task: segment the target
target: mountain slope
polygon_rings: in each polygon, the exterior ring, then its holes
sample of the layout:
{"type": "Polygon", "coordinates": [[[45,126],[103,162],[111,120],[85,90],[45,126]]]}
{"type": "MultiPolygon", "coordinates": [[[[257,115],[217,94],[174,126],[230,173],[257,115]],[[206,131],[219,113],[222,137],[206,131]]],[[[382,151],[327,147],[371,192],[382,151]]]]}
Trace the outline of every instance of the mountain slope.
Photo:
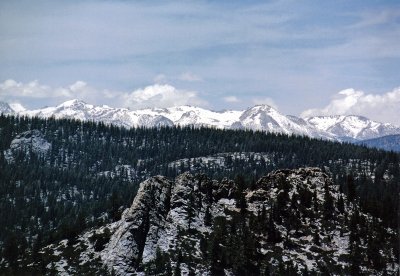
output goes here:
{"type": "Polygon", "coordinates": [[[231,110],[218,112],[191,106],[182,106],[167,108],[159,108],[136,110],[131,110],[124,108],[113,108],[106,106],[94,106],[75,99],[63,103],[57,106],[33,110],[26,110],[21,107],[13,107],[5,103],[0,104],[0,113],[43,117],[68,118],[88,121],[101,122],[126,127],[153,127],[179,125],[200,127],[201,126],[225,129],[245,129],[287,134],[293,134],[338,141],[353,141],[369,139],[387,135],[400,134],[400,127],[385,123],[376,122],[360,116],[330,116],[314,117],[303,119],[295,116],[285,115],[267,105],[254,106],[242,111],[235,111],[231,110]]]}
{"type": "Polygon", "coordinates": [[[361,145],[367,145],[365,146],[372,147],[382,149],[389,151],[393,151],[400,152],[400,135],[387,135],[389,136],[385,136],[373,139],[365,140],[357,143],[361,145]]]}
{"type": "Polygon", "coordinates": [[[165,117],[157,115],[152,115],[144,113],[131,111],[127,109],[119,108],[113,108],[106,106],[97,106],[91,105],[77,99],[65,102],[55,107],[49,107],[41,109],[21,112],[18,114],[30,116],[36,116],[44,118],[50,117],[76,119],[86,121],[103,122],[107,124],[113,124],[118,126],[131,127],[136,127],[145,126],[149,127],[173,125],[173,123],[165,117]]]}
{"type": "Polygon", "coordinates": [[[306,168],[294,170],[279,170],[262,177],[253,186],[248,187],[238,179],[236,183],[228,180],[214,181],[200,175],[183,174],[172,180],[157,175],[143,182],[130,208],[126,209],[120,221],[83,233],[72,247],[76,258],[80,260],[79,267],[72,265],[75,261],[68,259],[66,241],[48,247],[46,254],[53,255],[56,270],[60,273],[76,273],[81,266],[94,267],[93,262],[98,264],[97,270],[104,268],[114,275],[171,275],[173,270],[179,275],[264,275],[274,274],[289,275],[308,273],[353,274],[361,273],[381,275],[385,272],[391,274],[398,269],[392,250],[396,245],[391,240],[396,231],[386,229],[371,217],[358,211],[359,207],[356,202],[351,202],[333,184],[328,175],[318,168],[306,168]],[[371,254],[379,248],[379,254],[371,254]]]}
{"type": "Polygon", "coordinates": [[[204,126],[220,128],[230,128],[233,123],[238,120],[243,111],[226,111],[218,112],[205,109],[197,107],[189,106],[179,106],[175,107],[160,109],[156,108],[152,109],[148,109],[138,110],[137,112],[145,114],[157,115],[166,117],[177,125],[185,126],[189,125],[200,126],[204,126]]]}
{"type": "Polygon", "coordinates": [[[319,130],[329,132],[335,135],[340,138],[345,139],[351,138],[357,140],[362,140],[375,138],[388,135],[396,134],[400,134],[400,127],[397,127],[388,123],[380,123],[361,116],[350,115],[348,116],[341,115],[339,116],[321,116],[306,118],[306,121],[313,125],[319,130]]]}
{"type": "MultiPolygon", "coordinates": [[[[376,217],[379,225],[397,228],[399,169],[398,155],[355,145],[313,139],[239,130],[227,130],[204,128],[117,128],[101,124],[71,120],[44,119],[28,117],[0,116],[0,205],[4,211],[0,217],[0,253],[0,275],[31,275],[58,274],[53,271],[64,266],[79,269],[74,275],[108,275],[97,270],[101,265],[94,260],[84,266],[83,260],[92,260],[91,256],[75,259],[86,246],[98,252],[103,251],[110,235],[114,232],[113,228],[97,228],[119,220],[124,209],[130,206],[141,182],[155,175],[168,176],[172,186],[176,185],[176,176],[186,171],[205,174],[216,181],[202,179],[206,183],[229,183],[221,179],[242,174],[246,179],[246,187],[250,191],[257,190],[256,180],[259,176],[276,169],[315,166],[330,169],[336,188],[340,186],[347,193],[351,182],[354,186],[352,198],[357,197],[362,209],[376,217]],[[84,246],[74,247],[81,233],[85,233],[83,239],[84,246]],[[61,242],[59,250],[52,252],[47,245],[61,242]],[[90,268],[95,269],[96,274],[85,271],[90,268]],[[94,227],[97,233],[86,232],[94,227]]],[[[223,196],[236,207],[237,195],[232,188],[233,196],[228,194],[223,196]]],[[[279,190],[265,188],[269,198],[273,198],[279,190]]],[[[244,240],[235,229],[232,240],[244,240]]],[[[217,188],[206,194],[214,197],[218,195],[217,188]]],[[[246,225],[256,230],[258,223],[250,226],[250,216],[246,225]]],[[[225,230],[222,225],[214,229],[220,229],[229,234],[230,226],[225,230]]],[[[222,240],[221,245],[231,248],[227,240],[222,240]]],[[[190,194],[183,193],[183,200],[190,199],[190,194]]],[[[239,249],[226,252],[243,252],[241,243],[239,249]]],[[[197,213],[205,215],[204,205],[197,213]]],[[[227,218],[220,221],[215,225],[231,221],[227,218]]],[[[203,195],[194,201],[204,200],[203,195]]],[[[156,200],[151,207],[158,206],[156,200]]]]}
{"type": "Polygon", "coordinates": [[[233,124],[233,128],[241,128],[255,130],[259,130],[278,133],[302,135],[317,138],[333,138],[334,136],[324,131],[317,131],[312,125],[301,119],[294,116],[285,116],[270,106],[264,105],[259,105],[248,109],[243,112],[238,121],[233,124]]]}
{"type": "Polygon", "coordinates": [[[15,112],[8,103],[2,102],[0,102],[0,114],[14,114],[15,112]]]}

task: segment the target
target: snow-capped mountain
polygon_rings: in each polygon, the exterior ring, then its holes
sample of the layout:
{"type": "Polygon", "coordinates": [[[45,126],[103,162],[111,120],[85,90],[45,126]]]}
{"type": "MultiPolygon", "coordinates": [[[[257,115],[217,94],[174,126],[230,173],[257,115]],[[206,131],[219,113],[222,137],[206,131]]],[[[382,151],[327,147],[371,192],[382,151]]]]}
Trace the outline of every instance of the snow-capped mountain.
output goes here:
{"type": "Polygon", "coordinates": [[[333,139],[334,136],[324,131],[319,131],[315,129],[315,127],[302,119],[294,116],[287,116],[282,114],[275,109],[267,105],[257,105],[244,111],[237,121],[231,126],[234,128],[239,128],[257,130],[279,133],[303,135],[318,138],[326,138],[333,139]]]}
{"type": "Polygon", "coordinates": [[[88,121],[102,122],[125,127],[150,127],[179,125],[184,126],[202,126],[226,129],[246,129],[288,134],[304,135],[309,137],[343,141],[355,141],[375,138],[387,135],[400,134],[400,127],[385,123],[381,123],[359,116],[322,116],[303,119],[295,116],[285,115],[268,105],[259,105],[240,111],[231,110],[218,112],[191,106],[182,106],[167,108],[159,108],[135,110],[131,110],[124,108],[114,108],[107,106],[96,106],[74,99],[53,107],[49,107],[33,110],[26,110],[21,106],[15,106],[0,102],[0,113],[43,117],[70,118],[88,121]]]}
{"type": "Polygon", "coordinates": [[[335,116],[319,116],[307,118],[306,117],[306,121],[313,125],[313,126],[319,130],[328,132],[333,134],[336,136],[345,140],[349,138],[352,138],[356,140],[362,140],[371,139],[384,136],[396,134],[400,134],[400,128],[388,123],[382,123],[374,121],[362,116],[350,115],[346,116],[342,115],[335,116]]]}
{"type": "Polygon", "coordinates": [[[68,118],[88,121],[103,122],[107,124],[113,124],[125,127],[132,127],[147,126],[149,127],[173,125],[173,122],[162,116],[154,114],[154,115],[143,112],[137,112],[122,108],[112,108],[108,106],[95,106],[76,99],[67,101],[55,107],[50,107],[34,110],[28,110],[19,112],[20,115],[35,116],[46,118],[47,117],[64,118],[68,118]]]}
{"type": "Polygon", "coordinates": [[[163,108],[146,109],[135,111],[141,114],[147,114],[155,116],[156,115],[165,117],[172,121],[175,125],[188,126],[186,125],[203,126],[213,127],[220,128],[230,128],[234,122],[238,121],[243,111],[227,111],[217,112],[205,109],[199,107],[187,106],[177,106],[179,107],[163,108]]]}
{"type": "Polygon", "coordinates": [[[2,102],[0,102],[0,114],[11,114],[15,113],[15,112],[8,103],[2,102]]]}

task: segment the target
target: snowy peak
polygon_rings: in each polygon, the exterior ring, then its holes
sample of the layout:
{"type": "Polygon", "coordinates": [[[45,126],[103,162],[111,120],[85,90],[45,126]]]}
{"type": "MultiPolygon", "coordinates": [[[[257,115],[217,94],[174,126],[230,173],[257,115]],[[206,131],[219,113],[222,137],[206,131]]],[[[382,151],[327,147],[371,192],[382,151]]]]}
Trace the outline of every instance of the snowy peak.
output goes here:
{"type": "Polygon", "coordinates": [[[58,106],[56,107],[60,108],[65,107],[63,108],[79,107],[83,107],[87,104],[83,101],[78,99],[74,99],[72,100],[66,101],[58,106]]]}
{"type": "Polygon", "coordinates": [[[400,134],[400,128],[390,124],[386,123],[381,123],[374,121],[362,116],[350,115],[341,115],[339,116],[318,116],[314,117],[306,118],[306,122],[307,121],[319,130],[329,132],[341,138],[350,138],[358,140],[370,139],[388,135],[396,134],[400,134]]]}
{"type": "Polygon", "coordinates": [[[241,111],[229,110],[219,112],[192,106],[179,106],[167,108],[158,108],[135,110],[131,110],[124,108],[114,108],[107,106],[96,106],[77,99],[73,99],[54,107],[47,107],[35,110],[25,110],[22,106],[13,108],[6,103],[0,103],[0,113],[43,117],[68,118],[86,121],[102,122],[124,127],[154,127],[178,125],[182,126],[209,127],[223,129],[244,129],[305,136],[331,140],[352,141],[376,138],[387,135],[400,134],[400,128],[392,125],[376,122],[361,116],[346,116],[342,115],[336,116],[322,116],[303,119],[295,116],[285,115],[269,105],[257,105],[241,111]]]}
{"type": "Polygon", "coordinates": [[[233,123],[238,120],[243,111],[228,111],[218,112],[205,109],[199,107],[187,106],[176,106],[178,107],[173,107],[161,109],[151,109],[139,110],[136,112],[153,114],[154,113],[165,117],[169,119],[175,123],[173,124],[184,126],[191,125],[200,126],[204,126],[220,128],[230,128],[233,123]]]}
{"type": "Polygon", "coordinates": [[[0,102],[0,114],[13,114],[14,112],[14,111],[9,104],[4,102],[0,102]]]}
{"type": "Polygon", "coordinates": [[[300,118],[293,116],[284,115],[270,106],[266,105],[259,105],[248,109],[240,116],[239,121],[234,125],[238,128],[242,128],[255,130],[259,130],[277,133],[304,135],[316,138],[332,139],[334,136],[324,131],[317,131],[312,125],[300,118]]]}

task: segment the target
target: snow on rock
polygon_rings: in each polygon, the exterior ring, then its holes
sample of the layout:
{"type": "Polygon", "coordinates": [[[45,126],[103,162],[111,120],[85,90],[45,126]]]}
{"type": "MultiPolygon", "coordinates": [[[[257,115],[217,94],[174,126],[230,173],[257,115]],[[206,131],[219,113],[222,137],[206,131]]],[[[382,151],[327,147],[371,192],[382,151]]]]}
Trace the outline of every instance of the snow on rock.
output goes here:
{"type": "MultiPolygon", "coordinates": [[[[130,275],[142,263],[147,263],[153,260],[158,249],[164,252],[176,250],[178,244],[184,243],[185,237],[179,237],[181,232],[195,229],[203,233],[212,231],[209,226],[204,225],[204,219],[207,200],[205,194],[207,189],[212,189],[214,198],[229,197],[234,184],[228,181],[222,182],[211,182],[203,176],[194,176],[188,173],[184,173],[172,181],[160,176],[153,177],[142,183],[131,207],[124,211],[121,220],[117,223],[117,227],[105,249],[101,253],[101,257],[104,263],[118,275],[130,275]],[[194,193],[199,193],[199,197],[194,197],[194,193]],[[188,215],[191,211],[194,215],[188,215]],[[200,198],[202,203],[199,203],[200,198]]],[[[232,199],[225,198],[211,205],[211,210],[214,215],[223,215],[223,204],[232,205],[232,199]]],[[[198,247],[201,242],[197,239],[186,237],[198,247]]],[[[193,253],[194,257],[201,258],[199,251],[193,253]]]]}
{"type": "Polygon", "coordinates": [[[51,117],[76,119],[86,121],[103,122],[107,124],[112,124],[125,127],[135,127],[144,126],[149,127],[170,126],[174,124],[171,121],[165,117],[158,115],[149,114],[133,111],[123,108],[114,108],[106,106],[95,106],[76,99],[67,101],[55,107],[50,107],[34,110],[27,110],[19,112],[20,115],[35,116],[46,118],[51,117]]]}
{"type": "Polygon", "coordinates": [[[45,139],[43,134],[38,130],[31,130],[18,134],[11,142],[10,146],[8,150],[4,151],[4,155],[7,161],[13,161],[15,154],[22,151],[27,155],[32,152],[40,156],[46,155],[51,148],[51,144],[45,139]]]}
{"type": "Polygon", "coordinates": [[[13,109],[9,104],[4,102],[0,102],[0,114],[8,115],[13,114],[16,112],[13,109]]]}
{"type": "MultiPolygon", "coordinates": [[[[173,179],[160,176],[152,177],[140,184],[139,190],[130,208],[124,211],[120,220],[102,227],[88,231],[78,238],[79,243],[83,244],[79,259],[80,265],[86,265],[96,260],[110,272],[116,275],[146,275],[148,269],[159,255],[169,257],[167,263],[173,268],[179,265],[182,275],[188,275],[190,270],[197,275],[211,275],[209,263],[204,248],[204,242],[208,242],[223,224],[226,228],[217,245],[226,253],[250,256],[246,253],[230,248],[232,240],[239,246],[245,237],[240,236],[241,231],[246,231],[246,237],[253,237],[256,244],[253,254],[258,254],[257,260],[262,262],[261,268],[267,266],[277,274],[280,263],[286,266],[292,265],[299,275],[306,270],[317,274],[327,266],[337,274],[345,274],[349,266],[350,241],[349,243],[351,215],[357,211],[364,220],[372,221],[371,217],[360,212],[356,202],[347,202],[346,196],[340,193],[338,188],[324,170],[317,168],[302,168],[293,170],[278,170],[264,176],[241,193],[233,181],[226,179],[220,181],[212,180],[201,174],[195,175],[184,173],[173,179]],[[339,209],[339,199],[345,200],[339,209]],[[239,204],[244,198],[245,206],[239,204]],[[221,219],[226,223],[218,224],[221,219]],[[178,264],[179,255],[183,256],[178,264]]],[[[53,247],[58,259],[57,270],[61,272],[63,263],[62,245],[53,247]]],[[[237,275],[233,266],[223,267],[226,275],[237,275]]],[[[395,259],[387,249],[382,254],[389,260],[395,259]]],[[[365,267],[361,267],[368,274],[377,274],[375,270],[365,267]]],[[[390,263],[391,271],[398,269],[398,264],[390,263]]],[[[388,248],[387,241],[381,243],[382,248],[388,248]]],[[[394,233],[387,231],[388,236],[394,233]]]]}
{"type": "Polygon", "coordinates": [[[265,131],[277,133],[303,135],[318,138],[334,139],[334,136],[324,131],[318,131],[312,125],[300,118],[293,116],[287,116],[282,114],[278,111],[270,106],[266,105],[259,105],[248,109],[243,112],[238,121],[234,123],[233,128],[240,128],[265,131]]]}
{"type": "Polygon", "coordinates": [[[0,113],[42,117],[69,118],[87,121],[102,122],[124,127],[156,127],[177,125],[198,127],[203,126],[224,129],[245,129],[287,134],[303,135],[311,137],[331,140],[348,141],[368,139],[394,134],[400,134],[400,128],[390,124],[379,123],[360,116],[324,116],[307,118],[303,119],[295,116],[285,115],[268,105],[259,105],[243,110],[227,110],[219,112],[192,106],[181,106],[166,108],[158,108],[134,110],[123,108],[113,108],[105,105],[99,106],[88,104],[80,100],[73,99],[54,107],[49,107],[33,110],[27,110],[21,106],[11,106],[6,103],[0,103],[0,113]]]}
{"type": "Polygon", "coordinates": [[[319,130],[329,132],[335,135],[343,140],[347,140],[351,139],[360,140],[370,139],[384,136],[388,135],[399,134],[400,132],[400,127],[395,126],[387,123],[382,123],[371,120],[362,116],[348,115],[349,116],[342,115],[338,116],[319,116],[307,118],[305,120],[319,130]]]}

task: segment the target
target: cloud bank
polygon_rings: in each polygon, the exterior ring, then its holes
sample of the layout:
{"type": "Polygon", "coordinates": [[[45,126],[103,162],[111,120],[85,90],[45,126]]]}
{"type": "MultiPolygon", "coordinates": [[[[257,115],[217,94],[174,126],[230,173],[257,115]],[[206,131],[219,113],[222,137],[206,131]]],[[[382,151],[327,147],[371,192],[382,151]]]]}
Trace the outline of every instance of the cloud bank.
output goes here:
{"type": "MultiPolygon", "coordinates": [[[[10,79],[0,83],[0,101],[11,103],[15,108],[22,109],[21,105],[29,109],[42,107],[46,105],[57,105],[64,101],[76,98],[92,104],[99,105],[105,104],[116,107],[124,107],[134,109],[188,105],[204,107],[210,107],[210,105],[197,91],[191,90],[179,89],[169,84],[158,83],[131,91],[120,91],[95,88],[83,81],[77,81],[67,86],[55,88],[41,83],[37,80],[25,83],[10,79]]],[[[362,91],[353,89],[346,89],[337,93],[325,107],[308,109],[301,113],[302,117],[326,115],[361,115],[382,122],[389,122],[396,125],[400,125],[400,86],[389,92],[381,94],[366,93],[362,91]]],[[[274,100],[269,97],[251,97],[244,99],[232,95],[220,98],[227,104],[244,104],[248,105],[267,104],[278,109],[274,100]]]]}
{"type": "MultiPolygon", "coordinates": [[[[125,107],[135,109],[157,107],[167,107],[183,105],[208,106],[208,104],[205,100],[201,99],[196,91],[181,90],[167,84],[155,84],[129,92],[108,90],[100,90],[93,87],[82,81],[77,81],[69,86],[63,87],[53,88],[47,85],[40,84],[37,80],[28,83],[24,83],[9,79],[0,84],[0,101],[11,103],[19,103],[30,108],[33,101],[47,103],[58,104],[64,101],[76,98],[90,103],[99,105],[112,103],[116,107],[125,107]]],[[[44,104],[35,107],[42,107],[44,104]]]]}
{"type": "Polygon", "coordinates": [[[167,107],[184,105],[207,106],[207,102],[198,97],[197,92],[192,91],[180,90],[170,85],[166,84],[163,85],[157,84],[140,89],[136,90],[129,94],[125,94],[122,96],[125,100],[125,106],[135,108],[135,109],[153,107],[167,107]]]}
{"type": "MultiPolygon", "coordinates": [[[[82,81],[77,81],[69,86],[63,87],[53,88],[50,86],[41,84],[36,80],[26,83],[19,82],[9,79],[0,84],[0,100],[8,102],[20,102],[29,105],[29,102],[33,100],[44,100],[46,101],[50,99],[57,101],[67,100],[73,98],[77,98],[88,101],[93,101],[100,95],[98,90],[90,86],[86,83],[82,81]]],[[[101,95],[106,96],[104,92],[100,94],[101,95]]]]}
{"type": "Polygon", "coordinates": [[[305,117],[324,115],[362,115],[375,120],[383,122],[389,122],[396,125],[400,125],[400,87],[383,94],[368,94],[362,91],[351,89],[342,90],[335,95],[328,105],[322,108],[317,108],[305,110],[300,116],[305,117]]]}

